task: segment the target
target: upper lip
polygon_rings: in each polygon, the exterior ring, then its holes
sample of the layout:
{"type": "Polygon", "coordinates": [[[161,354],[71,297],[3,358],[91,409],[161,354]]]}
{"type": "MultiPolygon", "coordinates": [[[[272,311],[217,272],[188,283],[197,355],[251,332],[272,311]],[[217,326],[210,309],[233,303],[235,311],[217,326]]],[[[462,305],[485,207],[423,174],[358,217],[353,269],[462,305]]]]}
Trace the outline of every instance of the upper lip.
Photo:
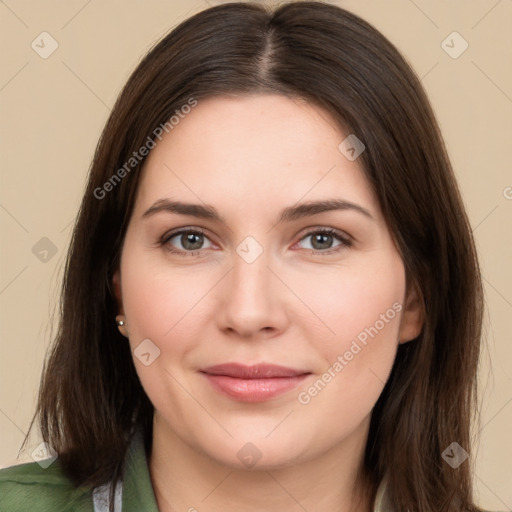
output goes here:
{"type": "Polygon", "coordinates": [[[212,375],[220,375],[243,379],[258,379],[267,378],[292,377],[310,373],[310,372],[267,363],[252,365],[246,365],[239,363],[225,363],[201,369],[200,371],[212,375]]]}

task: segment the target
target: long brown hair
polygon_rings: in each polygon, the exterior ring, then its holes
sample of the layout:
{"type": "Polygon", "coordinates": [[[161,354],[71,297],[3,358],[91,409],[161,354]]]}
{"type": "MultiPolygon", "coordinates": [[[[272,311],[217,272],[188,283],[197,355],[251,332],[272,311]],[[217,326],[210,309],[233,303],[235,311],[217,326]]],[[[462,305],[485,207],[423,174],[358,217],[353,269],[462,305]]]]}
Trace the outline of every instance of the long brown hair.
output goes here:
{"type": "Polygon", "coordinates": [[[42,438],[56,450],[65,473],[77,485],[98,486],[121,478],[126,448],[135,427],[143,430],[147,451],[151,445],[153,408],[138,379],[129,346],[114,325],[117,309],[111,283],[133,207],[144,159],[126,168],[133,153],[156,138],[155,130],[190,101],[220,95],[275,93],[306,100],[325,110],[349,133],[357,134],[367,148],[359,157],[366,176],[378,198],[384,216],[405,264],[408,286],[417,285],[424,305],[424,328],[416,340],[400,345],[392,371],[372,414],[369,435],[360,476],[373,499],[380,480],[388,474],[388,497],[398,511],[478,511],[473,504],[470,462],[465,462],[455,470],[443,460],[442,453],[454,440],[469,452],[471,424],[477,405],[476,382],[483,305],[481,279],[472,233],[436,119],[420,82],[398,50],[370,24],[341,8],[321,2],[293,2],[271,9],[256,3],[230,3],[207,9],[182,22],[150,51],[128,80],[113,109],[97,147],[69,249],[63,281],[59,329],[45,363],[34,421],[38,417],[42,438]],[[112,176],[124,166],[123,179],[113,181],[112,176]]]}

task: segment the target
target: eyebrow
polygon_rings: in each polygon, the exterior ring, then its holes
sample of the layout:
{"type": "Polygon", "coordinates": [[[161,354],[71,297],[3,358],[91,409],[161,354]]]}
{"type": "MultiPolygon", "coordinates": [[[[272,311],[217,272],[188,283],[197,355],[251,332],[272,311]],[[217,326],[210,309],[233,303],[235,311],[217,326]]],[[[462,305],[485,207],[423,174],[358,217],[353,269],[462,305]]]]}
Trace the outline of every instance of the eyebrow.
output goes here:
{"type": "MultiPolygon", "coordinates": [[[[374,221],[376,220],[367,209],[355,203],[341,199],[330,199],[332,200],[312,201],[285,208],[281,213],[278,223],[287,222],[300,219],[321,213],[331,211],[355,211],[374,221]]],[[[224,219],[213,206],[202,204],[198,204],[186,203],[178,201],[172,201],[166,198],[163,198],[156,201],[142,216],[143,219],[150,217],[158,213],[165,212],[192,216],[204,219],[212,220],[225,223],[224,219]]]]}

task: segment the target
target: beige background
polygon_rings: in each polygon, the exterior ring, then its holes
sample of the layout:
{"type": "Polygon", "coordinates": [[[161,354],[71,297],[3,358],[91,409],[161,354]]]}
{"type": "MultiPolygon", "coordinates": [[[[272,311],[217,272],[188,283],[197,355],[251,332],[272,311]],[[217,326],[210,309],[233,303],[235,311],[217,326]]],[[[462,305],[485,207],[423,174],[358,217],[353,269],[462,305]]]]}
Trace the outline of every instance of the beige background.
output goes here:
{"type": "MultiPolygon", "coordinates": [[[[92,0],[66,1],[34,1],[0,0],[1,75],[0,80],[1,147],[0,234],[1,238],[0,297],[1,323],[0,364],[0,467],[31,459],[30,454],[40,441],[35,434],[28,449],[16,458],[34,408],[44,354],[50,340],[52,314],[58,303],[58,289],[73,219],[76,214],[95,145],[118,92],[146,50],[174,26],[193,13],[218,3],[213,0],[133,1],[92,0]],[[31,48],[31,42],[40,43],[42,31],[48,32],[58,43],[57,50],[45,60],[31,48]],[[56,246],[56,253],[41,254],[34,246],[45,236],[56,246]]],[[[484,276],[488,309],[480,379],[482,383],[481,443],[467,448],[476,467],[475,483],[480,505],[493,510],[512,510],[512,442],[511,329],[512,307],[512,180],[510,151],[512,138],[512,0],[349,0],[336,2],[370,21],[400,48],[421,78],[435,107],[460,184],[478,245],[484,276]],[[445,52],[441,42],[456,30],[470,46],[456,60],[445,52]]],[[[463,41],[452,36],[446,42],[453,52],[461,49],[463,41]]]]}

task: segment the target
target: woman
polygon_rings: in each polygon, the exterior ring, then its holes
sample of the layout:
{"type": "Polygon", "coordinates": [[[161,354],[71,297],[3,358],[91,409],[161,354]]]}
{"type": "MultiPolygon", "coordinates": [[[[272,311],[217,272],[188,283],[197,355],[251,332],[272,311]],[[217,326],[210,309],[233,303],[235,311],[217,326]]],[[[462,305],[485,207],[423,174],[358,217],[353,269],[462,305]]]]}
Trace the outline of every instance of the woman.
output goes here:
{"type": "Polygon", "coordinates": [[[17,466],[0,471],[0,491],[6,510],[69,510],[173,511],[292,510],[361,512],[481,510],[473,503],[469,429],[475,403],[482,311],[482,286],[471,230],[433,112],[418,79],[394,46],[364,20],[336,6],[314,2],[286,3],[272,12],[257,4],[229,4],[205,10],[182,23],[154,47],[130,77],[113,110],[97,148],[69,252],[63,289],[60,329],[44,369],[36,416],[45,442],[59,455],[53,462],[17,466]]]}

